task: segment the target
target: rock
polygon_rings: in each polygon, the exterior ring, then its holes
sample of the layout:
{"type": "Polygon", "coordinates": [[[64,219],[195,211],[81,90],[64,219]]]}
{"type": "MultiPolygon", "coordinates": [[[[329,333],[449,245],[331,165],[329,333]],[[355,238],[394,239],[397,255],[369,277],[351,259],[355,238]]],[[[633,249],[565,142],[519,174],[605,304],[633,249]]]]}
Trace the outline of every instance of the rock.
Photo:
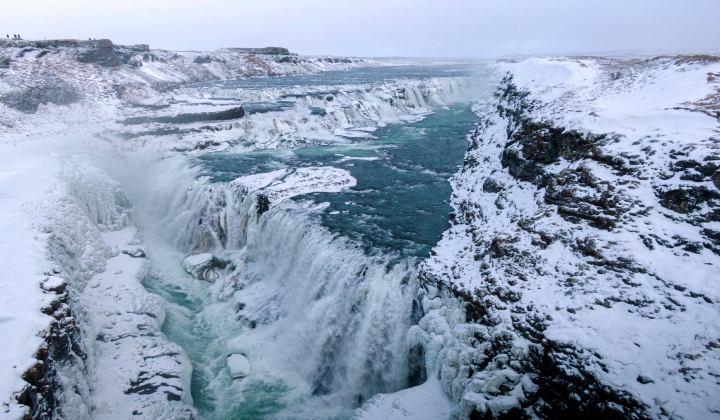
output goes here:
{"type": "Polygon", "coordinates": [[[243,378],[251,374],[251,365],[249,359],[245,355],[241,354],[232,354],[227,357],[226,363],[231,375],[233,379],[238,379],[243,378]]]}
{"type": "Polygon", "coordinates": [[[502,183],[492,178],[488,178],[484,181],[483,186],[483,192],[490,193],[498,193],[502,191],[503,187],[502,183]]]}
{"type": "Polygon", "coordinates": [[[419,344],[410,348],[408,356],[408,386],[411,387],[423,384],[427,379],[427,371],[425,363],[425,354],[423,344],[419,344]]]}
{"type": "Polygon", "coordinates": [[[719,171],[712,175],[712,180],[715,186],[719,191],[720,189],[720,171],[719,171]]]}
{"type": "Polygon", "coordinates": [[[653,383],[654,381],[650,378],[646,376],[640,375],[637,377],[637,381],[642,384],[644,384],[653,383]]]}
{"type": "Polygon", "coordinates": [[[89,63],[95,63],[105,67],[116,67],[120,65],[120,60],[114,50],[112,42],[106,39],[96,41],[91,41],[90,48],[83,51],[79,51],[76,57],[78,62],[89,63]]]}
{"type": "Polygon", "coordinates": [[[266,194],[258,194],[257,199],[257,213],[258,217],[262,215],[264,213],[269,210],[270,206],[270,202],[269,199],[266,194]]]}
{"type": "Polygon", "coordinates": [[[210,63],[212,60],[209,55],[204,55],[206,56],[197,56],[193,61],[194,63],[199,64],[203,64],[210,63]]]}
{"type": "Polygon", "coordinates": [[[65,280],[59,277],[55,276],[50,276],[41,284],[41,288],[46,291],[54,292],[59,294],[64,292],[66,285],[65,280]]]}
{"type": "Polygon", "coordinates": [[[122,253],[130,256],[134,258],[145,258],[148,256],[147,255],[145,251],[142,247],[136,246],[132,246],[127,249],[121,251],[122,253]]]}
{"type": "Polygon", "coordinates": [[[132,67],[141,67],[143,62],[141,58],[138,58],[137,56],[133,56],[129,59],[127,64],[132,67]]]}
{"type": "Polygon", "coordinates": [[[673,189],[666,191],[656,190],[656,194],[660,200],[660,205],[670,210],[683,214],[687,214],[701,209],[703,205],[711,200],[716,200],[720,199],[720,194],[716,191],[711,190],[704,186],[694,187],[696,186],[682,186],[681,188],[673,189]]]}
{"type": "Polygon", "coordinates": [[[280,47],[266,47],[264,48],[228,48],[228,50],[239,53],[246,54],[253,54],[276,55],[291,55],[288,49],[280,47]]]}
{"type": "Polygon", "coordinates": [[[50,81],[49,83],[39,86],[32,86],[16,92],[0,97],[0,101],[10,107],[26,113],[35,113],[40,105],[50,103],[58,105],[67,105],[77,101],[81,98],[74,87],[61,81],[50,81]]]}
{"type": "Polygon", "coordinates": [[[218,279],[219,275],[216,270],[218,268],[223,269],[229,265],[228,261],[221,260],[210,253],[202,253],[188,256],[183,261],[183,268],[190,274],[197,279],[211,281],[218,279]]]}
{"type": "Polygon", "coordinates": [[[221,121],[238,119],[245,116],[245,111],[243,107],[235,107],[223,111],[213,112],[185,113],[181,114],[155,117],[135,117],[126,119],[119,122],[124,125],[136,125],[153,123],[170,124],[187,124],[206,121],[221,121]]]}

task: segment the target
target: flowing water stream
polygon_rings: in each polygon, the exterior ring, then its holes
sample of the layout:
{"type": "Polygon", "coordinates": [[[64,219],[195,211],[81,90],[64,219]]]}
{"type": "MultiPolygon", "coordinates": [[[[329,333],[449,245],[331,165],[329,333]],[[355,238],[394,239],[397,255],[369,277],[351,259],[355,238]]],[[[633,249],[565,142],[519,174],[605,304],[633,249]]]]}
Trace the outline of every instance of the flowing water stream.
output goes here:
{"type": "MultiPolygon", "coordinates": [[[[206,419],[307,418],[350,418],[357,406],[378,392],[394,392],[408,386],[408,351],[405,335],[417,316],[413,303],[417,290],[416,268],[448,227],[450,189],[449,179],[462,163],[468,136],[478,118],[470,110],[470,99],[492,92],[493,81],[475,68],[446,66],[364,69],[320,75],[234,81],[196,86],[225,94],[247,90],[291,88],[300,99],[305,88],[316,96],[369,88],[353,86],[452,76],[479,78],[471,95],[440,104],[426,103],[429,112],[378,124],[353,137],[343,137],[341,141],[306,142],[305,147],[253,151],[241,148],[189,158],[168,158],[147,174],[145,182],[154,186],[131,188],[138,210],[133,216],[149,246],[152,269],[145,286],[168,301],[164,334],[184,348],[193,363],[192,396],[200,415],[206,419]],[[264,213],[257,194],[232,187],[236,178],[281,171],[328,167],[341,169],[357,180],[354,186],[339,192],[308,192],[274,203],[264,213]],[[198,246],[198,237],[207,238],[207,249],[233,264],[215,283],[194,279],[181,268],[184,256],[198,246]],[[245,378],[233,380],[226,365],[227,356],[238,352],[251,360],[251,373],[245,378]],[[221,221],[207,228],[210,219],[221,221]]],[[[256,101],[243,104],[248,110],[281,109],[256,101]]]]}

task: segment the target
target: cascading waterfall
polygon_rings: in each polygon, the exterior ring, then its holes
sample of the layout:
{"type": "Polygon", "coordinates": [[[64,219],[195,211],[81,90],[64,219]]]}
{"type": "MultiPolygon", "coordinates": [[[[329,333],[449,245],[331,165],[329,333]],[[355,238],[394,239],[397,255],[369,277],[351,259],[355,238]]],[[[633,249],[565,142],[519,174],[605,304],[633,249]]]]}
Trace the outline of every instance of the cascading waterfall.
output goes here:
{"type": "Polygon", "coordinates": [[[196,399],[217,401],[209,416],[216,418],[239,417],[252,411],[252,405],[271,405],[277,417],[313,417],[325,410],[324,418],[350,410],[377,392],[390,392],[407,386],[407,349],[405,336],[410,324],[412,303],[417,291],[414,262],[408,261],[392,264],[390,256],[368,256],[358,244],[333,234],[320,224],[310,202],[284,201],[258,217],[258,195],[226,183],[188,181],[180,182],[184,198],[167,187],[163,198],[154,193],[141,195],[140,202],[148,200],[171,203],[172,208],[155,217],[162,221],[155,227],[143,226],[153,218],[147,214],[137,219],[157,255],[151,255],[155,268],[150,289],[173,301],[172,292],[200,298],[201,302],[187,302],[188,306],[196,305],[197,316],[179,306],[169,308],[170,338],[185,342],[201,341],[198,357],[204,361],[195,368],[196,399]],[[213,284],[187,278],[178,268],[185,252],[193,250],[212,251],[236,266],[213,284]],[[253,375],[242,382],[233,381],[225,369],[225,358],[232,353],[242,353],[252,361],[253,375]],[[258,404],[246,401],[248,393],[264,394],[258,404]],[[162,245],[159,237],[169,238],[173,243],[162,245]],[[298,398],[309,400],[298,405],[298,398]]]}
{"type": "MultiPolygon", "coordinates": [[[[192,399],[204,418],[349,418],[357,406],[377,393],[398,391],[409,385],[407,332],[417,317],[413,305],[419,287],[416,273],[417,259],[386,249],[368,253],[367,245],[326,228],[321,217],[328,203],[317,203],[309,197],[271,202],[265,192],[234,181],[218,182],[205,175],[201,164],[182,155],[135,165],[108,163],[109,169],[131,194],[136,209],[131,218],[145,235],[153,268],[145,287],[168,300],[165,332],[171,340],[182,345],[193,362],[192,399]],[[187,254],[211,253],[224,264],[216,269],[218,277],[213,283],[192,278],[181,266],[187,254]],[[241,355],[250,361],[250,373],[241,379],[232,379],[227,363],[229,355],[241,355]]],[[[251,139],[256,147],[273,147],[271,139],[302,132],[302,136],[325,135],[341,143],[351,141],[335,136],[335,130],[376,129],[390,122],[416,122],[428,115],[427,106],[445,107],[452,102],[467,99],[483,82],[479,78],[461,77],[356,86],[320,86],[233,93],[274,102],[289,94],[305,95],[288,110],[252,114],[241,120],[243,141],[251,139]],[[319,106],[325,113],[310,113],[319,106]]],[[[407,171],[388,161],[388,171],[407,171]]],[[[212,91],[213,96],[230,96],[228,91],[212,91]]],[[[462,126],[460,144],[469,129],[462,126]]],[[[185,92],[208,96],[208,91],[185,92]]],[[[419,187],[414,181],[407,184],[410,189],[419,187]]],[[[448,117],[459,111],[447,110],[448,117]]]]}

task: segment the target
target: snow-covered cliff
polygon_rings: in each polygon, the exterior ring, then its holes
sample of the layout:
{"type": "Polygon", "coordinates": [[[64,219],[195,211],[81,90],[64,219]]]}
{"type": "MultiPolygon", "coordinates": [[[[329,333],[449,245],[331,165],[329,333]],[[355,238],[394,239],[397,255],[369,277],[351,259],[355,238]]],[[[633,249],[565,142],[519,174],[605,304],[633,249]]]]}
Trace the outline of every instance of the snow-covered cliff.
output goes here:
{"type": "MultiPolygon", "coordinates": [[[[506,75],[492,100],[475,105],[482,121],[472,135],[462,170],[453,177],[452,225],[421,269],[424,281],[423,318],[408,334],[409,344],[422,347],[429,375],[437,375],[454,404],[454,418],[493,416],[608,418],[711,418],[720,413],[720,310],[720,191],[719,57],[661,57],[650,60],[615,60],[591,58],[534,59],[496,65],[506,75]]],[[[360,416],[382,402],[370,402],[360,416]]]]}

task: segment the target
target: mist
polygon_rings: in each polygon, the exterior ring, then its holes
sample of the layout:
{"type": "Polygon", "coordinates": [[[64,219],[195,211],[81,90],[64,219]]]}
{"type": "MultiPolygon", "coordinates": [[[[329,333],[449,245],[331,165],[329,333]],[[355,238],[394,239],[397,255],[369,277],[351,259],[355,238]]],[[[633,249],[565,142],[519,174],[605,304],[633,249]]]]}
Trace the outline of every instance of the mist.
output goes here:
{"type": "Polygon", "coordinates": [[[224,47],[249,47],[282,46],[301,54],[322,54],[379,57],[384,56],[484,58],[515,54],[630,52],[675,53],[720,51],[720,2],[713,0],[672,1],[626,0],[589,1],[553,0],[538,2],[514,0],[449,1],[401,0],[390,2],[375,0],[330,1],[326,0],[291,1],[283,0],[245,1],[218,0],[201,2],[186,0],[168,1],[114,0],[103,2],[84,0],[64,1],[35,0],[22,2],[7,2],[0,17],[0,34],[21,34],[25,39],[86,38],[108,38],[119,44],[147,43],[152,47],[177,50],[212,50],[224,47]]]}

